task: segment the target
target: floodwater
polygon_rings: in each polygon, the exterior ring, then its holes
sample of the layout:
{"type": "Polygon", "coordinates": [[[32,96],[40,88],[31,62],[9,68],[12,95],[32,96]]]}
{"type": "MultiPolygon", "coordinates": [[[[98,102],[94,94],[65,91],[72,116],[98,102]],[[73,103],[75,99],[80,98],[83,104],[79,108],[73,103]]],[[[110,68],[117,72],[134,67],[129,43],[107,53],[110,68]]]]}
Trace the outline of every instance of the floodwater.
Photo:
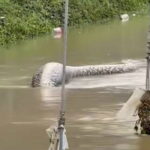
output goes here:
{"type": "MultiPolygon", "coordinates": [[[[149,22],[149,16],[141,17],[137,16],[130,19],[130,21],[123,23],[116,21],[103,25],[86,26],[79,29],[69,29],[68,64],[71,65],[102,64],[125,62],[131,62],[138,66],[138,70],[134,72],[121,74],[101,76],[97,77],[79,78],[72,81],[67,85],[66,123],[67,135],[70,149],[75,150],[149,150],[150,145],[149,140],[150,136],[143,136],[137,135],[133,129],[135,121],[133,120],[125,121],[114,119],[117,113],[130,96],[135,87],[144,88],[145,82],[145,62],[144,58],[146,55],[146,41],[149,22]]],[[[60,40],[52,39],[51,35],[46,35],[48,36],[24,42],[6,49],[1,47],[0,51],[1,55],[0,56],[0,114],[1,121],[0,126],[0,150],[47,150],[49,145],[48,137],[45,131],[48,127],[55,124],[58,117],[60,101],[60,87],[56,88],[31,88],[30,84],[33,73],[42,65],[48,62],[54,61],[61,62],[62,58],[62,41],[60,40]]]]}

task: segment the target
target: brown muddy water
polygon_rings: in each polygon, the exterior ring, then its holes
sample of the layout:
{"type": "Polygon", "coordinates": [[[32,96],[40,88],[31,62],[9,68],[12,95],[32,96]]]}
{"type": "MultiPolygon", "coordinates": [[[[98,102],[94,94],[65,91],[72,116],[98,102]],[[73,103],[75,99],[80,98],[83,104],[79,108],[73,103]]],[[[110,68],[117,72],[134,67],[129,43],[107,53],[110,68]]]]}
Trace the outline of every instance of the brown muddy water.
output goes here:
{"type": "MultiPolygon", "coordinates": [[[[66,122],[67,135],[70,149],[75,150],[149,150],[150,144],[150,137],[136,135],[133,129],[134,125],[134,120],[127,121],[123,121],[115,119],[116,114],[127,100],[135,87],[144,87],[145,81],[145,63],[144,58],[146,55],[146,40],[149,23],[149,17],[139,17],[131,18],[130,22],[122,23],[119,21],[115,21],[109,24],[88,26],[80,29],[70,29],[69,36],[68,65],[100,64],[126,62],[130,62],[139,66],[139,69],[134,72],[121,74],[76,79],[70,82],[67,86],[66,93],[67,93],[66,122]]],[[[62,44],[61,40],[55,40],[50,36],[45,37],[21,43],[8,49],[0,48],[0,98],[0,117],[1,121],[0,126],[0,150],[44,150],[48,149],[49,144],[47,135],[45,131],[49,126],[54,124],[57,120],[60,102],[60,88],[31,88],[30,85],[32,75],[37,69],[39,67],[45,63],[53,61],[61,61],[62,48],[62,44]]]]}

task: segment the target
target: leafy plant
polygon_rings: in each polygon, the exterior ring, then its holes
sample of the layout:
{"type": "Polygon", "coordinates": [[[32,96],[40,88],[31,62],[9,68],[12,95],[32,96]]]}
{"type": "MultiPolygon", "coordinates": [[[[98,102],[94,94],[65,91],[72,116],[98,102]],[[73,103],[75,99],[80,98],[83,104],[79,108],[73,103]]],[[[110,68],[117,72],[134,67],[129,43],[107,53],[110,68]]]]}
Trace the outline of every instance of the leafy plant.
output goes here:
{"type": "MultiPolygon", "coordinates": [[[[0,45],[6,45],[4,44],[14,43],[19,40],[23,40],[29,38],[33,38],[37,36],[51,32],[52,28],[58,26],[62,26],[64,17],[64,0],[0,0],[0,45]]],[[[69,0],[69,26],[77,26],[79,25],[107,21],[117,16],[122,13],[131,12],[142,12],[147,10],[149,6],[150,0],[69,0]]]]}

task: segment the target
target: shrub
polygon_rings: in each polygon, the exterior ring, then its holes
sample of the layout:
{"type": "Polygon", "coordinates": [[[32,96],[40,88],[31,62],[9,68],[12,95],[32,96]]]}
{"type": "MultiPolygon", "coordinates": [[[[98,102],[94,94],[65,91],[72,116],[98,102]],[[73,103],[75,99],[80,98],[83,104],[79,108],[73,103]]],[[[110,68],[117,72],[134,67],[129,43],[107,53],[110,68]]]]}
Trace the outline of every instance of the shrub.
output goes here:
{"type": "MultiPolygon", "coordinates": [[[[52,28],[56,26],[63,26],[64,13],[63,15],[64,9],[64,4],[63,0],[0,0],[0,11],[1,17],[5,17],[5,19],[0,19],[0,44],[3,45],[10,43],[14,43],[19,40],[30,38],[51,32],[52,28]]],[[[148,8],[148,3],[149,5],[150,0],[69,0],[69,26],[75,26],[90,23],[103,22],[111,19],[122,13],[131,12],[142,11],[147,9],[144,8],[148,8]]]]}

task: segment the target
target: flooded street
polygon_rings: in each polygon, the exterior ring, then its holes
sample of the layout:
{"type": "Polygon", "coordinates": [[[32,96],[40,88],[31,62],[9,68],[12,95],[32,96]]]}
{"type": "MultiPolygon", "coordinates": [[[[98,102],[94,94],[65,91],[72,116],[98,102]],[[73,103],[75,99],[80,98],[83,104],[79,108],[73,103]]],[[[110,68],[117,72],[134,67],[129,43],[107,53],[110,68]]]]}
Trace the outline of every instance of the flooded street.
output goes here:
{"type": "MultiPolygon", "coordinates": [[[[149,16],[132,18],[129,22],[123,23],[116,21],[103,25],[98,25],[88,26],[78,29],[70,29],[69,36],[68,65],[106,64],[111,63],[115,63],[130,62],[139,67],[135,72],[119,74],[81,78],[77,78],[71,81],[66,87],[67,98],[66,123],[67,134],[70,150],[149,150],[149,136],[144,136],[136,135],[134,129],[133,131],[135,120],[125,121],[117,120],[115,116],[122,106],[128,99],[136,87],[145,88],[145,62],[144,58],[146,55],[146,41],[149,22],[149,16]]],[[[52,39],[52,37],[48,35],[48,36],[33,40],[27,41],[11,47],[7,49],[3,48],[0,49],[1,54],[0,57],[0,98],[0,116],[1,120],[0,129],[0,150],[47,150],[49,145],[48,137],[45,130],[50,126],[56,123],[59,111],[60,97],[60,87],[52,88],[31,88],[30,86],[32,75],[39,67],[48,62],[61,62],[62,58],[62,41],[52,39]]]]}

